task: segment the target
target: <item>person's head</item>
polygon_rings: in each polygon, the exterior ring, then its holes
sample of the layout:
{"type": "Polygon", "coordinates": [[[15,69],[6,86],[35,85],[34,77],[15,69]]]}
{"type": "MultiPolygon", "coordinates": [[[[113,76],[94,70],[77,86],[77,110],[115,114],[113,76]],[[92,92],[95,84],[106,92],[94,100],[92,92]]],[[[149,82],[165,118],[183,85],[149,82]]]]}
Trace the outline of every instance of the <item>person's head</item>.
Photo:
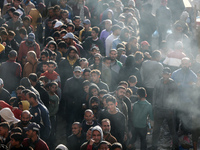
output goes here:
{"type": "Polygon", "coordinates": [[[22,0],[13,0],[13,4],[16,9],[17,7],[18,9],[19,5],[21,5],[22,0]]]}
{"type": "Polygon", "coordinates": [[[35,52],[36,51],[29,51],[27,54],[27,60],[28,62],[32,62],[36,60],[37,60],[37,56],[35,52]]]}
{"type": "Polygon", "coordinates": [[[11,50],[8,55],[9,60],[16,60],[17,56],[17,51],[13,50],[11,50]]]}
{"type": "Polygon", "coordinates": [[[185,57],[183,58],[182,58],[181,62],[181,66],[184,71],[188,71],[190,66],[191,66],[191,62],[190,58],[186,57],[185,57]]]}
{"type": "Polygon", "coordinates": [[[31,91],[27,93],[26,96],[27,99],[31,106],[32,105],[34,104],[37,103],[37,98],[35,93],[31,91]]]}
{"type": "Polygon", "coordinates": [[[109,112],[114,113],[116,110],[117,102],[115,97],[113,96],[108,96],[106,99],[107,108],[109,112]]]}
{"type": "Polygon", "coordinates": [[[73,22],[76,28],[78,28],[80,26],[81,22],[80,16],[76,16],[73,18],[73,22]]]}
{"type": "Polygon", "coordinates": [[[70,46],[68,49],[68,53],[69,59],[75,59],[77,54],[77,48],[74,46],[70,46]]]}
{"type": "Polygon", "coordinates": [[[21,94],[23,93],[21,93],[23,89],[24,91],[25,87],[20,85],[20,87],[19,85],[16,89],[16,95],[18,99],[21,99],[21,94]]]}
{"type": "Polygon", "coordinates": [[[161,58],[161,52],[158,50],[154,50],[152,53],[152,60],[154,60],[159,62],[161,58]]]}
{"type": "Polygon", "coordinates": [[[65,19],[69,17],[69,11],[67,10],[62,10],[61,13],[62,18],[65,19]]]}
{"type": "Polygon", "coordinates": [[[88,68],[89,63],[87,59],[85,58],[80,58],[79,62],[82,69],[88,68]]]}
{"type": "Polygon", "coordinates": [[[134,56],[135,56],[135,63],[137,64],[141,64],[143,62],[144,58],[144,54],[142,52],[138,51],[137,50],[134,56]]]}
{"type": "Polygon", "coordinates": [[[128,80],[128,82],[131,87],[136,85],[137,83],[137,77],[135,75],[131,75],[128,80]]]}
{"type": "Polygon", "coordinates": [[[106,67],[110,68],[111,62],[111,58],[107,56],[103,58],[103,63],[106,67]]]}
{"type": "Polygon", "coordinates": [[[48,62],[43,62],[42,67],[43,72],[44,72],[48,71],[48,62]]]}
{"type": "Polygon", "coordinates": [[[86,121],[87,122],[92,122],[92,121],[94,117],[93,111],[90,109],[86,109],[88,110],[85,110],[84,114],[84,118],[86,121]]]}
{"type": "Polygon", "coordinates": [[[101,72],[99,70],[95,69],[94,68],[91,72],[91,78],[92,82],[97,83],[98,83],[100,78],[101,72]]]}
{"type": "Polygon", "coordinates": [[[54,8],[53,7],[49,7],[48,10],[48,15],[51,19],[54,15],[54,9],[53,11],[54,8]]]}
{"type": "Polygon", "coordinates": [[[20,146],[23,140],[23,138],[22,134],[18,132],[19,133],[15,133],[11,134],[10,138],[12,139],[10,141],[11,147],[16,147],[16,148],[20,146]]]}
{"type": "Polygon", "coordinates": [[[92,29],[91,35],[93,39],[96,39],[98,37],[100,30],[100,28],[96,26],[95,25],[92,29]]]}
{"type": "Polygon", "coordinates": [[[62,37],[66,43],[68,45],[72,45],[75,38],[73,33],[69,32],[64,36],[62,37]]]}
{"type": "Polygon", "coordinates": [[[92,110],[96,110],[99,109],[100,100],[99,99],[97,96],[92,96],[89,101],[90,107],[92,110]]]}
{"type": "Polygon", "coordinates": [[[52,40],[51,42],[50,40],[47,46],[48,49],[52,51],[56,51],[57,49],[57,43],[56,42],[52,40]]]}
{"type": "Polygon", "coordinates": [[[139,87],[137,91],[137,96],[138,94],[139,99],[143,99],[147,97],[147,94],[145,88],[141,87],[139,87]]]}
{"type": "Polygon", "coordinates": [[[38,80],[42,81],[42,82],[44,86],[48,83],[49,79],[45,76],[42,76],[38,78],[40,79],[38,80]]]}
{"type": "Polygon", "coordinates": [[[92,55],[93,56],[98,53],[100,54],[100,52],[99,47],[95,46],[93,46],[90,51],[90,52],[92,55]]]}
{"type": "Polygon", "coordinates": [[[62,41],[58,43],[58,49],[61,53],[62,52],[66,53],[67,51],[67,44],[63,41],[62,41]]]}
{"type": "Polygon", "coordinates": [[[11,134],[16,133],[22,133],[22,129],[19,127],[15,127],[10,130],[11,132],[11,134]]]}
{"type": "Polygon", "coordinates": [[[98,147],[98,150],[110,150],[111,144],[109,142],[105,141],[101,141],[98,147]]]}
{"type": "MultiPolygon", "coordinates": [[[[54,25],[52,25],[55,31],[60,31],[61,30],[61,26],[64,24],[60,21],[56,21],[54,25]]],[[[54,31],[54,33],[55,33],[55,32],[54,31]]]]}
{"type": "Polygon", "coordinates": [[[10,127],[8,123],[9,122],[1,122],[0,125],[0,135],[5,138],[8,134],[10,129],[10,127]]]}
{"type": "Polygon", "coordinates": [[[30,139],[35,138],[39,135],[40,127],[40,125],[35,123],[34,121],[34,123],[30,123],[25,129],[27,137],[28,138],[30,139]]]}
{"type": "Polygon", "coordinates": [[[17,98],[16,97],[12,97],[9,99],[9,103],[12,107],[14,104],[17,100],[17,98]]]}
{"type": "Polygon", "coordinates": [[[86,135],[86,140],[88,140],[88,142],[91,138],[92,132],[93,127],[91,127],[87,130],[86,135]]]}
{"type": "Polygon", "coordinates": [[[0,37],[1,35],[2,42],[6,42],[6,41],[8,37],[8,32],[6,30],[2,30],[0,33],[0,37]]]}
{"type": "Polygon", "coordinates": [[[31,91],[29,89],[25,89],[21,91],[21,100],[27,100],[27,98],[26,94],[31,91]]]}
{"type": "Polygon", "coordinates": [[[82,127],[80,122],[74,122],[72,125],[72,134],[76,136],[80,136],[81,135],[82,127]]]}
{"type": "Polygon", "coordinates": [[[26,15],[23,19],[23,24],[26,28],[27,27],[31,24],[31,19],[27,16],[26,15]]]}
{"type": "Polygon", "coordinates": [[[89,90],[90,84],[91,84],[89,80],[85,80],[83,83],[83,89],[85,93],[89,94],[89,90]]]}
{"type": "Polygon", "coordinates": [[[82,73],[82,68],[80,66],[76,66],[74,69],[73,73],[75,78],[79,79],[80,77],[81,79],[82,73]]]}
{"type": "Polygon", "coordinates": [[[177,50],[182,51],[183,49],[183,45],[182,41],[177,41],[175,44],[174,48],[175,52],[177,50]]]}
{"type": "Polygon", "coordinates": [[[121,27],[118,25],[113,25],[111,29],[111,30],[115,36],[119,36],[121,31],[121,27]]]}
{"type": "Polygon", "coordinates": [[[85,80],[86,80],[90,81],[91,77],[90,79],[91,73],[91,69],[89,68],[85,68],[83,72],[82,78],[85,80]]]}
{"type": "Polygon", "coordinates": [[[122,100],[124,97],[126,93],[126,88],[122,86],[118,86],[116,91],[116,95],[117,99],[122,100]]]}
{"type": "Polygon", "coordinates": [[[73,33],[75,30],[75,25],[71,23],[68,23],[67,28],[68,29],[66,29],[69,34],[69,32],[73,33]]]}
{"type": "Polygon", "coordinates": [[[101,54],[97,53],[94,55],[94,65],[99,66],[101,63],[102,58],[101,54]]]}
{"type": "Polygon", "coordinates": [[[49,59],[49,52],[45,50],[41,52],[41,57],[40,58],[42,62],[47,62],[49,59]]]}
{"type": "Polygon", "coordinates": [[[102,100],[101,100],[104,108],[107,108],[107,105],[106,100],[109,95],[110,97],[110,94],[105,94],[102,98],[102,100]]]}
{"type": "Polygon", "coordinates": [[[37,73],[30,73],[28,77],[30,81],[32,86],[35,86],[38,80],[38,78],[36,74],[37,73]]]}
{"type": "Polygon", "coordinates": [[[171,69],[169,67],[165,67],[163,70],[163,72],[162,76],[164,81],[168,81],[171,76],[171,69]]]}
{"type": "Polygon", "coordinates": [[[132,97],[130,96],[134,94],[133,93],[131,89],[129,88],[127,88],[126,91],[126,95],[128,98],[132,97]]]}
{"type": "Polygon", "coordinates": [[[121,144],[117,142],[113,143],[111,146],[111,150],[123,150],[123,148],[121,144]]]}
{"type": "Polygon", "coordinates": [[[58,83],[56,82],[51,82],[49,85],[49,91],[52,93],[56,93],[58,88],[58,83]]]}
{"type": "Polygon", "coordinates": [[[111,48],[110,53],[109,55],[112,61],[116,60],[118,54],[116,49],[112,49],[111,48]]]}
{"type": "Polygon", "coordinates": [[[60,16],[61,10],[59,5],[55,5],[53,9],[54,13],[56,16],[60,16]]]}
{"type": "Polygon", "coordinates": [[[103,131],[104,134],[106,134],[110,133],[111,129],[110,120],[108,119],[103,119],[101,122],[101,127],[103,131]]]}
{"type": "Polygon", "coordinates": [[[14,39],[15,35],[16,35],[14,31],[10,30],[9,32],[8,30],[8,40],[11,41],[14,39]]]}
{"type": "Polygon", "coordinates": [[[61,6],[65,6],[66,7],[67,0],[60,0],[60,4],[61,6]]]}
{"type": "Polygon", "coordinates": [[[21,115],[21,122],[23,126],[27,126],[29,124],[32,117],[31,112],[30,114],[29,110],[24,110],[21,115]]]}
{"type": "Polygon", "coordinates": [[[105,19],[107,20],[104,20],[105,25],[105,29],[108,31],[110,31],[112,26],[112,21],[109,19],[105,19]]]}
{"type": "Polygon", "coordinates": [[[83,21],[83,25],[86,30],[89,30],[90,26],[91,28],[91,23],[89,19],[87,19],[83,21]]]}
{"type": "Polygon", "coordinates": [[[53,73],[53,72],[56,68],[57,65],[55,61],[51,60],[48,62],[48,71],[49,73],[53,73]]]}
{"type": "Polygon", "coordinates": [[[129,36],[130,30],[128,28],[124,28],[121,30],[120,37],[119,35],[120,40],[127,42],[129,40],[129,36]]]}
{"type": "Polygon", "coordinates": [[[100,126],[96,125],[98,126],[93,127],[92,132],[92,139],[94,140],[94,144],[97,145],[103,140],[103,132],[100,126]]]}
{"type": "Polygon", "coordinates": [[[104,89],[101,89],[99,92],[99,96],[98,94],[100,101],[102,101],[103,96],[108,93],[108,91],[104,89]]]}
{"type": "Polygon", "coordinates": [[[33,33],[29,33],[28,36],[27,42],[30,44],[34,43],[35,41],[35,34],[33,33]]]}

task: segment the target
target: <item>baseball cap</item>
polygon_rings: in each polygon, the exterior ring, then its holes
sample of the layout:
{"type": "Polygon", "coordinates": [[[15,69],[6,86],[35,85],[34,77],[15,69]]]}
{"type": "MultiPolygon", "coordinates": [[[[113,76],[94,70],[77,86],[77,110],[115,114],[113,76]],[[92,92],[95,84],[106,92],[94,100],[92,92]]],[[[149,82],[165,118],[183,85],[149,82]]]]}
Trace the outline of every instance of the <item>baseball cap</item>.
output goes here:
{"type": "Polygon", "coordinates": [[[29,33],[28,36],[28,41],[34,42],[35,40],[35,34],[33,33],[29,33]]]}
{"type": "Polygon", "coordinates": [[[55,24],[54,28],[56,28],[62,26],[64,24],[60,21],[57,21],[55,24]]]}
{"type": "Polygon", "coordinates": [[[39,131],[40,130],[40,126],[34,122],[35,123],[30,123],[25,129],[25,131],[33,130],[34,131],[39,131]]]}
{"type": "Polygon", "coordinates": [[[143,46],[147,45],[150,46],[150,44],[146,41],[142,41],[141,44],[143,46]]]}
{"type": "Polygon", "coordinates": [[[85,19],[83,22],[83,24],[88,24],[86,25],[91,24],[90,20],[89,19],[85,19]]]}
{"type": "Polygon", "coordinates": [[[163,70],[163,74],[171,74],[171,69],[169,67],[165,67],[163,70]]]}
{"type": "Polygon", "coordinates": [[[75,39],[74,34],[70,32],[68,33],[63,37],[61,38],[66,39],[68,38],[75,39]]]}
{"type": "Polygon", "coordinates": [[[3,85],[4,84],[2,79],[0,77],[0,85],[3,85]]]}
{"type": "Polygon", "coordinates": [[[74,73],[75,72],[77,71],[82,72],[82,68],[80,66],[76,66],[74,69],[74,73]]]}

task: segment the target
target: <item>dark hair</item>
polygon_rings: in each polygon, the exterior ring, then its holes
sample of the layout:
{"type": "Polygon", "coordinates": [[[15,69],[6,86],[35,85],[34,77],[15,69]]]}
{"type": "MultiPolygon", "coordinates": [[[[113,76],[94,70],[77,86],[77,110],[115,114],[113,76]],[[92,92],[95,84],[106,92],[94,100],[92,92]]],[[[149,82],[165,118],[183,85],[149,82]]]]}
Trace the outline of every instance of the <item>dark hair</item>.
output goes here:
{"type": "Polygon", "coordinates": [[[58,48],[65,48],[66,49],[67,48],[67,44],[63,41],[60,41],[58,44],[58,48]]]}
{"type": "Polygon", "coordinates": [[[23,21],[27,21],[25,20],[31,21],[31,19],[27,16],[26,15],[23,19],[23,21]]]}
{"type": "Polygon", "coordinates": [[[60,37],[60,33],[61,32],[58,31],[54,32],[52,36],[53,38],[56,37],[60,37]]]}
{"type": "Polygon", "coordinates": [[[84,75],[86,72],[91,72],[91,69],[89,68],[85,68],[83,72],[84,75]]]}
{"type": "Polygon", "coordinates": [[[161,56],[161,52],[158,50],[154,50],[152,53],[152,59],[156,59],[160,57],[161,56]]]}
{"type": "Polygon", "coordinates": [[[123,148],[121,144],[117,142],[113,143],[111,146],[111,150],[115,150],[116,148],[120,148],[122,150],[123,148]]]}
{"type": "Polygon", "coordinates": [[[17,133],[13,133],[11,136],[11,138],[12,138],[16,141],[17,141],[21,144],[23,140],[23,137],[21,133],[19,132],[15,132],[17,133]]]}
{"type": "Polygon", "coordinates": [[[10,127],[8,122],[2,122],[1,124],[0,122],[0,127],[5,128],[3,129],[8,129],[9,131],[10,127]]]}
{"type": "Polygon", "coordinates": [[[54,13],[56,10],[60,10],[60,6],[59,5],[55,5],[53,8],[54,13]]]}
{"type": "Polygon", "coordinates": [[[116,102],[116,98],[113,96],[111,95],[106,98],[106,103],[111,102],[115,104],[116,102]]]}
{"type": "Polygon", "coordinates": [[[86,86],[90,86],[91,82],[90,84],[90,81],[86,80],[83,82],[83,87],[86,86]]]}
{"type": "Polygon", "coordinates": [[[22,133],[22,129],[19,127],[15,127],[11,129],[11,132],[16,133],[16,132],[21,133],[22,133]]]}
{"type": "Polygon", "coordinates": [[[27,35],[27,31],[26,28],[22,27],[19,29],[19,34],[27,35]]]}
{"type": "Polygon", "coordinates": [[[123,43],[119,43],[119,45],[118,43],[116,49],[121,48],[125,48],[125,45],[123,43]]]}
{"type": "Polygon", "coordinates": [[[130,83],[134,83],[137,82],[137,77],[135,75],[131,75],[128,80],[130,83]]]}
{"type": "Polygon", "coordinates": [[[94,73],[98,75],[101,75],[101,72],[97,69],[93,69],[91,72],[91,74],[94,73]]]}
{"type": "Polygon", "coordinates": [[[54,65],[55,68],[57,65],[57,63],[55,61],[51,60],[47,63],[49,64],[47,65],[52,64],[54,65]]]}
{"type": "Polygon", "coordinates": [[[71,23],[68,23],[67,27],[72,27],[72,31],[73,30],[75,29],[75,25],[71,23]]]}
{"type": "Polygon", "coordinates": [[[30,98],[34,98],[32,99],[37,100],[36,94],[33,92],[31,91],[27,93],[29,97],[30,98]]]}
{"type": "Polygon", "coordinates": [[[34,82],[37,82],[38,77],[37,76],[35,73],[30,73],[28,77],[29,79],[30,80],[34,82]]]}
{"type": "Polygon", "coordinates": [[[25,87],[21,85],[17,87],[16,90],[16,91],[19,90],[24,90],[25,88],[25,87]]]}
{"type": "Polygon", "coordinates": [[[141,98],[145,98],[147,94],[145,88],[141,87],[139,87],[137,91],[137,93],[141,98]]]}
{"type": "MultiPolygon", "coordinates": [[[[66,30],[62,30],[61,32],[60,30],[60,34],[64,34],[62,33],[67,34],[67,31],[66,30]]],[[[66,26],[65,24],[66,28],[68,27],[66,26]]]]}
{"type": "Polygon", "coordinates": [[[67,29],[67,25],[65,24],[64,23],[61,27],[61,29],[65,29],[61,31],[61,32],[66,30],[67,29]]]}
{"type": "Polygon", "coordinates": [[[107,94],[109,92],[107,90],[103,89],[102,88],[99,92],[99,96],[101,94],[107,94]]]}
{"type": "Polygon", "coordinates": [[[6,30],[2,30],[0,33],[1,37],[3,35],[8,35],[8,32],[6,30]]]}
{"type": "Polygon", "coordinates": [[[56,85],[58,88],[58,83],[56,82],[52,82],[47,86],[52,87],[54,85],[56,85]]]}
{"type": "Polygon", "coordinates": [[[16,97],[12,97],[9,99],[9,103],[11,103],[17,101],[17,98],[16,97]]]}
{"type": "Polygon", "coordinates": [[[77,19],[80,19],[80,16],[75,16],[73,19],[73,21],[77,19]]]}
{"type": "Polygon", "coordinates": [[[39,80],[44,81],[46,83],[48,83],[49,79],[45,76],[41,76],[40,78],[39,76],[39,80]]]}
{"type": "Polygon", "coordinates": [[[144,54],[142,52],[138,51],[137,50],[134,56],[135,56],[135,61],[138,61],[142,59],[143,57],[144,59],[144,54]]]}
{"type": "Polygon", "coordinates": [[[14,31],[10,30],[8,31],[8,35],[13,36],[15,36],[16,35],[14,31]]]}
{"type": "Polygon", "coordinates": [[[104,144],[108,145],[109,149],[111,148],[111,144],[109,142],[105,141],[101,141],[98,146],[98,150],[102,144],[104,144]]]}
{"type": "MultiPolygon", "coordinates": [[[[125,90],[127,89],[123,86],[118,86],[116,90],[117,91],[121,89],[125,90]]],[[[123,84],[124,84],[124,83],[123,82],[123,84]]],[[[127,82],[127,84],[128,84],[128,83],[127,82]]]]}
{"type": "Polygon", "coordinates": [[[49,52],[46,50],[45,50],[41,52],[41,56],[44,55],[47,57],[49,56],[49,52]]]}
{"type": "Polygon", "coordinates": [[[100,32],[100,28],[96,26],[95,25],[92,29],[92,31],[96,31],[94,32],[98,33],[100,32]]]}
{"type": "Polygon", "coordinates": [[[103,62],[106,62],[107,60],[111,60],[111,58],[107,56],[103,58],[103,62]]]}

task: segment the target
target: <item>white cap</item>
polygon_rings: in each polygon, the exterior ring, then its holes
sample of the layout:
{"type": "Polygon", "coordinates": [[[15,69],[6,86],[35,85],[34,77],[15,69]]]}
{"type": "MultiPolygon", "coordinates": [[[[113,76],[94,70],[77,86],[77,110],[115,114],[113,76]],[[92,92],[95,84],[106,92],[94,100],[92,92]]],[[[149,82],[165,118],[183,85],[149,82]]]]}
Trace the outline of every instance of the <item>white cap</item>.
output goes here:
{"type": "Polygon", "coordinates": [[[60,21],[57,21],[55,24],[54,28],[56,28],[62,26],[64,24],[60,21]]]}
{"type": "Polygon", "coordinates": [[[68,38],[75,39],[74,34],[70,32],[68,33],[63,37],[61,38],[66,39],[68,38]]]}

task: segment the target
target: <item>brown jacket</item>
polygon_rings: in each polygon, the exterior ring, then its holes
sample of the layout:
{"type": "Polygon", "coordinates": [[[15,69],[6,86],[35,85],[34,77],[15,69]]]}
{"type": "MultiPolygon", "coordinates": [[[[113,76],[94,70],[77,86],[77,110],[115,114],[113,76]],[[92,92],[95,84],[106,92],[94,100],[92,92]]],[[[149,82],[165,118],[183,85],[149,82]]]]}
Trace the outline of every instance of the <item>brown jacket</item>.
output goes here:
{"type": "Polygon", "coordinates": [[[37,61],[33,64],[29,62],[28,62],[24,65],[23,72],[23,77],[28,77],[30,73],[36,73],[36,69],[38,64],[38,61],[37,61]]]}
{"type": "Polygon", "coordinates": [[[108,134],[104,134],[104,135],[103,139],[108,142],[112,144],[116,142],[117,142],[117,140],[114,136],[109,133],[108,134]]]}

